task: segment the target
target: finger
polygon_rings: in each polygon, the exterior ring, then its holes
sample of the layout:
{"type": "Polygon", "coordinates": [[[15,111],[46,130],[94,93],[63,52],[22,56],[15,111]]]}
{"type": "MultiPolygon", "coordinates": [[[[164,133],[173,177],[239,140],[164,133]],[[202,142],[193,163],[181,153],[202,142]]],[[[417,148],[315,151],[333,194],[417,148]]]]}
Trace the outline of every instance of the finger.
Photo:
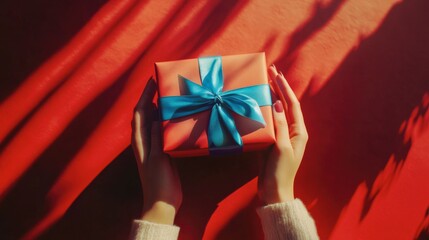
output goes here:
{"type": "Polygon", "coordinates": [[[283,95],[288,104],[287,115],[289,122],[289,128],[291,140],[291,144],[294,150],[294,153],[297,160],[302,160],[308,138],[308,135],[299,101],[288,83],[282,73],[280,72],[276,78],[276,82],[283,95]]]}
{"type": "Polygon", "coordinates": [[[280,91],[286,102],[288,106],[288,113],[287,113],[290,126],[299,131],[300,132],[305,133],[305,125],[303,116],[299,101],[282,73],[280,72],[276,77],[276,81],[275,81],[278,86],[280,91]]]}
{"type": "Polygon", "coordinates": [[[275,79],[278,74],[278,72],[274,64],[273,64],[269,66],[268,70],[269,76],[271,80],[275,80],[275,79]]]}
{"type": "Polygon", "coordinates": [[[135,111],[141,111],[145,109],[149,104],[150,106],[155,95],[157,88],[157,86],[155,81],[151,76],[149,80],[148,80],[144,89],[135,108],[135,111]]]}
{"type": "Polygon", "coordinates": [[[277,100],[273,105],[273,114],[274,124],[276,136],[276,144],[279,149],[289,148],[291,145],[289,134],[289,129],[283,105],[281,101],[277,100]]]}
{"type": "Polygon", "coordinates": [[[150,124],[152,120],[152,107],[152,101],[154,96],[156,92],[156,84],[152,77],[148,80],[148,81],[144,89],[134,110],[134,115],[132,124],[133,130],[134,132],[142,134],[144,134],[140,136],[145,136],[145,132],[141,132],[145,130],[146,123],[150,124]]]}
{"type": "Polygon", "coordinates": [[[146,137],[144,137],[146,132],[147,132],[142,126],[142,115],[139,113],[135,113],[133,118],[132,125],[133,126],[132,133],[132,137],[131,142],[135,156],[137,161],[142,162],[143,162],[146,156],[145,153],[147,153],[147,149],[148,142],[146,137]]]}
{"type": "Polygon", "coordinates": [[[159,121],[155,121],[152,123],[151,134],[151,148],[150,153],[152,157],[157,156],[163,155],[164,153],[163,154],[161,131],[161,126],[159,121]]]}
{"type": "Polygon", "coordinates": [[[276,71],[274,64],[270,65],[267,72],[269,77],[269,81],[270,90],[273,103],[274,102],[279,99],[278,91],[277,86],[273,83],[272,79],[273,71],[276,71]]]}
{"type": "Polygon", "coordinates": [[[135,108],[132,123],[132,146],[137,160],[143,162],[147,155],[149,148],[149,144],[148,133],[150,133],[150,127],[152,115],[152,100],[155,94],[156,90],[156,85],[154,79],[150,78],[147,83],[143,92],[135,108]]]}
{"type": "Polygon", "coordinates": [[[277,96],[277,98],[281,100],[283,104],[283,108],[284,108],[286,113],[288,112],[288,108],[287,103],[283,94],[278,85],[276,81],[277,76],[279,75],[277,70],[274,64],[272,64],[269,68],[268,72],[271,80],[271,84],[277,96]]]}

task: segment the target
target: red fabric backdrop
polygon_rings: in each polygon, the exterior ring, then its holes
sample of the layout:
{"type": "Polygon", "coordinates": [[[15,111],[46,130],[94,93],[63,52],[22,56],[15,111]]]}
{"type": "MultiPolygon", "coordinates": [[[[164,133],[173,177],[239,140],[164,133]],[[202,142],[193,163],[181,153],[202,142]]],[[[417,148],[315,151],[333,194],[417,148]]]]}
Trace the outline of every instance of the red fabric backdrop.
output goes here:
{"type": "MultiPolygon", "coordinates": [[[[223,55],[265,51],[269,64],[274,63],[283,71],[301,100],[310,136],[308,148],[296,181],[296,195],[306,203],[315,220],[322,239],[427,239],[429,220],[429,131],[428,127],[429,85],[429,2],[424,0],[386,1],[335,0],[325,1],[175,1],[168,4],[161,1],[112,0],[20,1],[4,0],[0,9],[2,32],[1,42],[0,171],[0,235],[2,239],[124,239],[128,235],[132,219],[139,217],[142,205],[142,194],[132,152],[129,146],[132,110],[147,80],[153,73],[153,62],[210,55],[223,55]]],[[[262,239],[260,224],[255,212],[257,165],[250,154],[220,159],[201,158],[183,159],[179,165],[184,194],[184,203],[176,219],[181,228],[180,239],[262,239]]]]}

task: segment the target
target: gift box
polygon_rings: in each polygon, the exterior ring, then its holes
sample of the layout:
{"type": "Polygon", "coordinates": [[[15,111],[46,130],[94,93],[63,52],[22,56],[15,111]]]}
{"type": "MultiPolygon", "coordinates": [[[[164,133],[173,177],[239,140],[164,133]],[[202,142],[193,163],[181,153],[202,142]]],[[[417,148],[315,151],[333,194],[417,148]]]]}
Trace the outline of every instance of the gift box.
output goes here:
{"type": "Polygon", "coordinates": [[[165,152],[174,157],[183,157],[209,155],[219,155],[265,149],[275,142],[275,138],[272,114],[272,103],[268,81],[265,54],[261,53],[224,56],[202,57],[201,58],[155,63],[155,67],[158,85],[158,103],[161,121],[163,140],[163,148],[165,152]]]}

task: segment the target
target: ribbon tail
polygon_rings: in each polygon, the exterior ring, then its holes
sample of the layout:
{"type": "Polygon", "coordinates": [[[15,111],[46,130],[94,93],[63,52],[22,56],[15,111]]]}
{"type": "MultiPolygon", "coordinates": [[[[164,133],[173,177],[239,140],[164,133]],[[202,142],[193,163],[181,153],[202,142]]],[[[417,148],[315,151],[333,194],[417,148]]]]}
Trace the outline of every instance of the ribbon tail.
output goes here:
{"type": "Polygon", "coordinates": [[[213,106],[211,113],[208,129],[209,148],[213,149],[220,148],[231,147],[235,148],[239,148],[243,145],[241,137],[238,131],[235,126],[235,123],[231,114],[227,111],[220,105],[217,104],[213,106]]]}

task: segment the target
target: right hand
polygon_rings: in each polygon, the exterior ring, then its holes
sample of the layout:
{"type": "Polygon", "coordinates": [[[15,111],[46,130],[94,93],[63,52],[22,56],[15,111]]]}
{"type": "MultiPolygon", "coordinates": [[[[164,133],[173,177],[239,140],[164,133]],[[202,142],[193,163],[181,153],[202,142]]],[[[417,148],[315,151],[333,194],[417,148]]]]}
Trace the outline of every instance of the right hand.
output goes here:
{"type": "Polygon", "coordinates": [[[266,204],[278,203],[289,201],[294,199],[294,180],[302,159],[308,138],[308,136],[299,102],[293,91],[282,73],[277,71],[274,65],[269,67],[269,75],[272,81],[274,89],[279,98],[273,105],[273,111],[275,131],[277,141],[271,150],[267,159],[263,159],[262,167],[258,179],[258,194],[261,200],[266,204]]]}

